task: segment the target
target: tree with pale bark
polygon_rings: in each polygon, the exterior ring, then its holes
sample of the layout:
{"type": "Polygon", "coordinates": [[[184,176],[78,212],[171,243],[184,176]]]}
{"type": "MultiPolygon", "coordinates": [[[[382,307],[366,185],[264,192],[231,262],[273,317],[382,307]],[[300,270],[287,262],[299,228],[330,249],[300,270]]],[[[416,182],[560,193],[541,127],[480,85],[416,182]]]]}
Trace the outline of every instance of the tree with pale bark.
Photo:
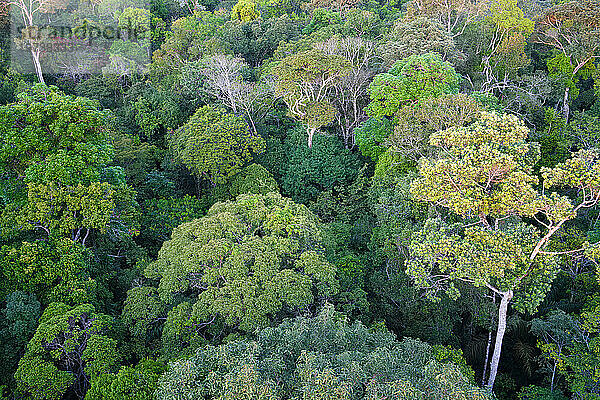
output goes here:
{"type": "Polygon", "coordinates": [[[368,100],[368,87],[375,73],[374,65],[378,58],[375,44],[371,41],[358,37],[350,37],[344,38],[334,37],[324,42],[315,44],[315,48],[319,49],[328,54],[341,56],[350,62],[350,68],[347,74],[342,77],[333,85],[332,102],[338,111],[335,118],[346,148],[353,148],[355,144],[354,135],[354,129],[367,118],[364,108],[368,100]]]}
{"type": "MultiPolygon", "coordinates": [[[[596,150],[587,150],[574,153],[570,159],[552,169],[542,168],[543,190],[538,189],[538,178],[532,171],[539,157],[539,145],[527,142],[528,128],[514,116],[482,113],[478,121],[466,127],[453,127],[430,136],[430,144],[439,149],[439,157],[423,158],[419,165],[419,176],[411,185],[411,193],[414,198],[448,210],[463,220],[458,224],[448,224],[438,218],[429,220],[420,232],[413,235],[410,247],[410,258],[407,262],[407,273],[433,300],[439,300],[441,291],[455,298],[460,295],[459,286],[467,284],[486,291],[494,299],[499,299],[496,336],[492,355],[483,375],[488,371],[486,386],[491,392],[494,386],[499,365],[509,305],[518,311],[533,313],[544,299],[558,270],[555,257],[562,253],[551,251],[550,240],[570,220],[576,218],[579,211],[596,205],[600,197],[600,153],[596,150]],[[547,190],[554,187],[575,189],[579,194],[577,201],[547,190]]],[[[567,250],[568,253],[584,252],[586,245],[580,249],[567,250]]]]}
{"type": "Polygon", "coordinates": [[[439,23],[447,33],[453,38],[457,37],[463,34],[469,25],[482,17],[488,6],[488,1],[484,0],[412,0],[407,3],[407,10],[406,19],[410,20],[421,17],[427,17],[439,23]]]}
{"type": "Polygon", "coordinates": [[[40,83],[45,83],[40,59],[42,51],[38,22],[40,14],[53,12],[66,6],[63,1],[57,0],[8,0],[6,6],[16,9],[16,13],[20,14],[23,24],[21,40],[25,46],[29,47],[35,72],[40,83]]]}
{"type": "Polygon", "coordinates": [[[340,55],[327,53],[318,49],[312,49],[288,56],[271,69],[276,81],[275,93],[282,97],[288,108],[289,115],[299,120],[305,125],[308,137],[308,147],[312,147],[313,138],[316,131],[320,128],[328,125],[335,120],[337,111],[331,101],[334,91],[334,86],[350,73],[352,66],[350,61],[340,55]]]}
{"type": "MultiPolygon", "coordinates": [[[[534,37],[534,42],[549,46],[555,49],[565,65],[564,72],[570,76],[571,80],[585,67],[591,65],[600,55],[600,2],[596,0],[579,0],[559,4],[547,10],[538,21],[534,37]]],[[[569,112],[568,103],[572,87],[566,84],[563,100],[563,116],[568,120],[569,112]]]]}
{"type": "Polygon", "coordinates": [[[203,60],[201,72],[205,79],[204,91],[218,99],[237,115],[243,114],[255,134],[257,134],[256,124],[265,118],[271,109],[276,98],[272,81],[266,78],[259,82],[246,82],[241,73],[249,67],[243,59],[218,53],[203,60]]]}

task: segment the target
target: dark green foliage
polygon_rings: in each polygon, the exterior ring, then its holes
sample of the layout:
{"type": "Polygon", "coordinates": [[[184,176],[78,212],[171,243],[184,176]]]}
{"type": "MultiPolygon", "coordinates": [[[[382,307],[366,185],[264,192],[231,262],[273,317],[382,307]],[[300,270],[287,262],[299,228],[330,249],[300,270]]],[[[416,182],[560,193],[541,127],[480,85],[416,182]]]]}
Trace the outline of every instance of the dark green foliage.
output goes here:
{"type": "Polygon", "coordinates": [[[531,386],[524,387],[519,391],[518,396],[518,400],[565,400],[569,399],[559,390],[552,392],[547,388],[545,388],[533,385],[529,385],[531,386]]]}
{"type": "Polygon", "coordinates": [[[540,143],[540,148],[541,156],[536,167],[538,170],[543,167],[549,167],[551,168],[564,161],[570,156],[571,141],[564,118],[558,114],[557,110],[551,109],[546,109],[545,116],[545,123],[541,130],[532,135],[532,139],[540,143]]]}
{"type": "MultiPolygon", "coordinates": [[[[0,364],[4,366],[5,371],[15,371],[18,361],[23,354],[27,343],[34,333],[36,329],[41,312],[41,305],[34,295],[20,291],[16,291],[7,296],[5,302],[5,306],[2,310],[0,316],[0,352],[0,364]]],[[[0,377],[0,385],[12,385],[13,375],[4,373],[0,377]]]]}
{"type": "Polygon", "coordinates": [[[137,98],[131,98],[131,108],[137,128],[144,140],[164,145],[164,137],[166,133],[175,128],[181,123],[183,118],[181,110],[176,100],[171,93],[167,92],[150,89],[137,98]]]}
{"type": "Polygon", "coordinates": [[[200,199],[186,194],[184,197],[178,198],[171,197],[167,198],[153,198],[146,201],[142,204],[142,211],[140,239],[147,248],[151,249],[153,254],[157,252],[163,242],[169,238],[173,229],[181,224],[203,216],[209,207],[205,198],[200,199]]]}
{"type": "Polygon", "coordinates": [[[53,303],[46,308],[40,319],[40,323],[33,337],[28,343],[26,353],[20,361],[15,376],[18,392],[33,399],[58,400],[65,396],[76,396],[81,399],[89,389],[90,381],[94,382],[102,374],[113,372],[118,368],[120,356],[116,348],[116,340],[106,336],[111,326],[111,317],[96,313],[93,306],[86,304],[72,308],[62,303],[53,303]]]}
{"type": "Polygon", "coordinates": [[[394,399],[485,399],[489,397],[473,386],[454,364],[436,362],[433,349],[428,345],[415,339],[405,339],[399,343],[385,328],[369,330],[360,323],[348,323],[343,316],[326,307],[317,317],[289,320],[274,328],[267,328],[258,332],[255,342],[235,341],[217,347],[209,346],[199,349],[194,356],[176,362],[160,381],[157,393],[159,399],[194,398],[239,398],[260,399],[304,398],[317,400],[332,399],[385,399],[394,392],[394,399]]]}
{"type": "Polygon", "coordinates": [[[263,157],[271,158],[270,152],[281,152],[281,161],[271,169],[276,176],[280,176],[280,180],[283,193],[298,202],[307,202],[316,198],[320,192],[332,189],[336,186],[348,184],[354,180],[361,165],[360,161],[357,155],[346,149],[338,138],[324,135],[316,135],[312,147],[308,148],[305,143],[305,133],[303,129],[295,128],[288,132],[283,143],[275,143],[263,157]]]}
{"type": "Polygon", "coordinates": [[[392,132],[392,126],[388,119],[382,118],[383,119],[369,118],[354,130],[355,140],[361,152],[365,157],[369,157],[376,162],[381,153],[385,152],[385,142],[392,132]]]}
{"type": "Polygon", "coordinates": [[[226,48],[234,54],[240,54],[250,66],[260,66],[264,60],[272,56],[272,55],[281,41],[293,41],[297,39],[299,35],[298,26],[287,15],[283,15],[277,18],[267,19],[259,19],[249,22],[243,22],[235,20],[229,21],[224,25],[219,35],[226,48]]]}
{"type": "Polygon", "coordinates": [[[303,30],[303,34],[310,34],[322,28],[341,23],[342,20],[340,14],[337,12],[323,8],[318,8],[312,12],[312,18],[307,26],[303,30]]]}

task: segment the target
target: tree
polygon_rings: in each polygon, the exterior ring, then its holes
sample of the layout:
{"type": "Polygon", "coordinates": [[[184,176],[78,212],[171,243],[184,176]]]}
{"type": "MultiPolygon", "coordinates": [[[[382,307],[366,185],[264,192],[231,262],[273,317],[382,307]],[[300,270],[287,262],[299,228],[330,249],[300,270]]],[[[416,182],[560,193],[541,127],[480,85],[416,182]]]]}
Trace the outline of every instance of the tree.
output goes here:
{"type": "Polygon", "coordinates": [[[298,127],[289,130],[283,142],[274,141],[269,144],[268,151],[261,157],[261,161],[278,179],[281,183],[282,193],[296,201],[306,203],[316,198],[321,191],[334,189],[335,186],[348,184],[354,180],[361,165],[357,155],[344,147],[339,138],[330,136],[320,135],[316,137],[312,149],[302,145],[304,141],[303,128],[298,127]]]}
{"type": "Polygon", "coordinates": [[[568,346],[573,341],[573,334],[578,328],[576,320],[572,317],[560,310],[556,310],[541,318],[537,318],[531,321],[530,326],[531,333],[538,337],[537,347],[542,351],[542,357],[548,361],[544,372],[548,373],[550,380],[550,392],[554,392],[561,370],[564,369],[564,359],[568,346]]]}
{"type": "Polygon", "coordinates": [[[40,14],[54,12],[58,9],[66,8],[67,3],[55,0],[34,0],[30,1],[24,0],[8,0],[7,7],[13,7],[19,11],[23,24],[22,37],[30,51],[36,75],[40,83],[45,83],[40,58],[42,50],[42,44],[39,38],[39,29],[36,25],[39,21],[40,14]]]}
{"type": "Polygon", "coordinates": [[[440,350],[409,337],[397,342],[391,333],[384,328],[368,329],[359,322],[351,323],[342,315],[335,312],[332,306],[326,305],[314,318],[301,317],[285,321],[278,326],[259,330],[254,341],[239,340],[216,346],[206,346],[198,349],[194,356],[176,361],[160,380],[157,392],[158,399],[169,400],[179,398],[205,398],[210,399],[241,398],[255,400],[297,398],[309,400],[367,399],[374,400],[394,399],[403,400],[416,399],[431,400],[470,399],[489,399],[487,395],[473,385],[457,365],[445,360],[440,350]]]}
{"type": "Polygon", "coordinates": [[[125,398],[135,400],[150,400],[155,399],[153,395],[160,377],[165,370],[165,366],[157,361],[147,359],[142,361],[134,367],[123,367],[116,373],[104,374],[94,381],[85,396],[85,400],[119,400],[125,398]]]}
{"type": "Polygon", "coordinates": [[[241,73],[249,67],[242,59],[218,53],[203,60],[203,67],[201,71],[205,78],[205,89],[208,93],[221,101],[237,115],[243,114],[248,121],[255,135],[258,135],[256,128],[256,122],[261,121],[273,107],[274,101],[273,85],[269,80],[253,83],[244,81],[241,73]]]}
{"type": "Polygon", "coordinates": [[[429,138],[431,134],[455,126],[460,127],[474,122],[479,116],[483,108],[475,99],[464,94],[451,94],[438,97],[422,99],[415,103],[400,108],[395,115],[393,133],[387,139],[385,143],[390,146],[390,149],[408,160],[417,162],[421,157],[430,155],[432,148],[429,144],[429,138]]]}
{"type": "Polygon", "coordinates": [[[146,269],[146,276],[160,280],[158,291],[161,298],[166,303],[177,304],[169,313],[163,332],[164,351],[180,351],[201,339],[200,335],[213,325],[223,324],[245,331],[250,331],[271,321],[286,310],[299,310],[336,293],[335,267],[326,260],[323,254],[322,235],[317,217],[304,206],[296,204],[276,193],[240,195],[236,201],[215,203],[204,217],[181,225],[174,230],[169,241],[164,242],[157,260],[146,269]]]}
{"type": "Polygon", "coordinates": [[[272,192],[279,192],[279,187],[272,174],[261,165],[259,164],[251,164],[235,175],[228,182],[230,196],[235,198],[241,194],[249,193],[262,194],[266,194],[272,192]]]}
{"type": "Polygon", "coordinates": [[[433,0],[410,0],[407,5],[407,19],[410,20],[424,16],[432,19],[440,24],[448,35],[454,38],[463,34],[468,26],[482,16],[486,8],[486,2],[475,0],[453,0],[449,1],[433,0]]]}
{"type": "Polygon", "coordinates": [[[445,291],[454,297],[460,294],[454,282],[461,282],[489,290],[493,297],[499,296],[496,338],[486,388],[493,389],[500,359],[509,303],[519,311],[534,311],[544,298],[557,272],[554,253],[548,249],[549,241],[567,221],[576,217],[579,210],[594,206],[600,198],[599,183],[600,165],[596,151],[583,151],[573,154],[572,158],[552,169],[542,168],[543,188],[560,187],[573,187],[582,194],[578,203],[555,193],[548,195],[535,189],[539,179],[533,175],[533,168],[539,157],[539,150],[536,144],[524,142],[529,130],[514,116],[482,113],[480,119],[467,127],[456,127],[433,134],[430,138],[430,144],[443,150],[440,158],[423,158],[419,165],[419,177],[411,184],[411,192],[415,199],[440,206],[463,218],[464,224],[448,225],[438,219],[429,220],[421,231],[413,235],[410,247],[411,258],[407,262],[407,274],[435,300],[438,291],[445,291]],[[514,217],[530,218],[536,222],[535,227],[519,220],[514,217]]]}
{"type": "Polygon", "coordinates": [[[183,223],[202,217],[206,212],[210,205],[205,199],[201,199],[188,195],[182,197],[150,198],[142,203],[142,210],[140,239],[144,241],[144,247],[151,249],[153,253],[157,252],[164,241],[168,240],[173,229],[183,223]]]}
{"type": "Polygon", "coordinates": [[[454,69],[450,63],[443,61],[440,55],[436,53],[429,53],[421,55],[414,55],[395,62],[388,72],[376,75],[369,87],[370,103],[367,108],[367,115],[376,118],[391,117],[403,106],[412,104],[423,98],[437,97],[443,94],[450,94],[457,93],[461,77],[454,69]]]}
{"type": "MultiPolygon", "coordinates": [[[[5,297],[6,304],[0,313],[0,338],[2,345],[0,348],[0,361],[4,367],[6,372],[15,370],[19,359],[24,352],[27,343],[34,333],[41,313],[41,305],[35,295],[21,291],[16,291],[5,297]]],[[[0,378],[2,385],[13,386],[12,378],[12,374],[3,374],[0,378]]]]}
{"type": "Polygon", "coordinates": [[[152,72],[159,77],[163,77],[179,67],[186,61],[195,61],[201,59],[206,53],[211,54],[216,46],[214,38],[217,31],[223,24],[224,19],[208,11],[194,11],[193,15],[181,18],[173,22],[171,29],[166,35],[164,42],[158,50],[153,53],[153,62],[151,66],[152,72]]]}
{"type": "MultiPolygon", "coordinates": [[[[598,26],[600,19],[600,4],[593,0],[576,0],[562,3],[548,9],[537,22],[537,26],[534,37],[534,42],[550,46],[558,51],[563,61],[567,64],[562,69],[570,76],[571,80],[577,75],[580,70],[588,65],[600,56],[600,30],[598,26]]],[[[570,87],[566,84],[563,102],[563,115],[568,122],[569,115],[568,103],[570,87]]]]}
{"type": "Polygon", "coordinates": [[[411,19],[402,19],[397,21],[388,34],[386,38],[379,47],[382,53],[381,55],[386,67],[390,67],[395,61],[414,55],[419,55],[436,52],[442,55],[444,59],[453,59],[457,52],[455,44],[451,34],[445,31],[439,23],[427,17],[418,17],[411,19]]]}
{"type": "MultiPolygon", "coordinates": [[[[263,17],[249,22],[244,22],[236,20],[227,21],[218,33],[218,37],[227,53],[239,55],[243,57],[248,64],[255,68],[261,67],[266,58],[270,58],[281,42],[295,41],[299,39],[300,32],[298,24],[292,20],[288,14],[282,13],[283,14],[268,18],[263,17]]],[[[261,13],[271,12],[276,5],[272,4],[268,10],[262,7],[261,13]]]]}
{"type": "Polygon", "coordinates": [[[350,72],[351,64],[347,59],[335,54],[327,54],[320,50],[314,49],[294,54],[285,58],[271,69],[276,79],[276,86],[275,93],[283,98],[288,107],[288,111],[291,116],[301,121],[305,125],[308,136],[308,148],[312,147],[313,137],[316,130],[333,122],[337,112],[330,99],[334,85],[350,72]]]}
{"type": "Polygon", "coordinates": [[[354,147],[354,130],[365,118],[364,106],[367,98],[367,88],[375,72],[373,65],[376,58],[376,49],[373,42],[358,37],[342,38],[334,37],[324,42],[317,43],[314,47],[323,51],[328,54],[338,55],[350,61],[350,68],[347,74],[342,77],[333,85],[332,103],[338,111],[336,115],[337,124],[341,131],[345,147],[350,149],[354,147]]]}
{"type": "MultiPolygon", "coordinates": [[[[20,94],[18,102],[0,107],[0,122],[3,128],[0,132],[1,137],[0,158],[0,167],[9,181],[17,181],[22,189],[25,182],[45,184],[53,182],[69,185],[98,181],[101,170],[110,160],[112,149],[108,140],[110,130],[109,113],[99,110],[96,102],[85,98],[66,95],[53,86],[48,87],[39,83],[30,90],[20,94]]],[[[8,201],[8,193],[3,193],[4,202],[8,201]]],[[[7,188],[15,184],[8,182],[7,188]]]]}
{"type": "Polygon", "coordinates": [[[360,151],[364,156],[369,157],[376,162],[380,155],[386,151],[385,143],[392,132],[392,125],[388,119],[381,119],[369,118],[354,130],[355,141],[360,151]]]}
{"type": "Polygon", "coordinates": [[[518,6],[516,0],[494,0],[490,2],[488,14],[483,27],[488,36],[489,43],[481,53],[481,66],[483,77],[482,92],[491,92],[496,89],[500,89],[507,84],[508,79],[513,77],[518,69],[526,66],[529,62],[525,52],[526,39],[530,36],[534,29],[534,22],[525,17],[523,10],[518,6]]]}
{"type": "Polygon", "coordinates": [[[177,160],[188,168],[199,178],[206,178],[214,184],[223,183],[237,172],[252,159],[252,152],[261,154],[264,150],[264,141],[261,137],[250,132],[247,124],[243,119],[221,109],[208,106],[203,106],[197,110],[187,123],[172,134],[169,139],[171,148],[177,160]]]}
{"type": "Polygon", "coordinates": [[[5,245],[0,250],[0,259],[2,263],[2,283],[0,287],[0,296],[3,298],[12,292],[20,290],[36,294],[43,305],[53,302],[62,302],[72,305],[76,305],[89,302],[95,299],[97,284],[89,275],[89,255],[82,246],[68,239],[50,240],[40,240],[32,242],[24,241],[12,246],[5,245]]]}
{"type": "Polygon", "coordinates": [[[110,127],[109,112],[98,110],[97,103],[88,99],[65,95],[56,88],[38,84],[29,91],[20,94],[18,102],[0,108],[0,121],[3,127],[0,131],[0,168],[3,183],[1,197],[4,204],[2,215],[5,235],[18,230],[28,231],[35,230],[41,231],[48,237],[68,237],[74,241],[85,244],[92,231],[104,233],[110,231],[116,235],[132,235],[135,224],[134,192],[125,185],[124,178],[113,182],[100,182],[104,173],[118,171],[121,176],[123,170],[106,167],[111,159],[113,149],[109,141],[110,127]]]}
{"type": "Polygon", "coordinates": [[[40,319],[40,323],[33,337],[28,344],[26,353],[20,361],[15,375],[18,393],[37,400],[58,400],[69,394],[81,398],[85,396],[90,384],[103,374],[115,371],[120,357],[116,347],[117,341],[105,335],[111,324],[111,318],[107,315],[96,313],[93,306],[86,304],[72,308],[62,303],[53,303],[46,308],[40,319]]]}

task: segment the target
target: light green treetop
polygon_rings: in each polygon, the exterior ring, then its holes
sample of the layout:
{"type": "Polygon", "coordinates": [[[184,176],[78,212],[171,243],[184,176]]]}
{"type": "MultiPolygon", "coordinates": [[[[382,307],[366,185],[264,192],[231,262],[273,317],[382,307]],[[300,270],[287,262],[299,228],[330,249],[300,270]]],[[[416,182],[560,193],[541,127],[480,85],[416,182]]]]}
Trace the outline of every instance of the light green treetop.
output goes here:
{"type": "Polygon", "coordinates": [[[184,294],[188,300],[170,313],[170,318],[174,318],[176,313],[189,312],[187,326],[193,331],[207,325],[206,321],[213,321],[216,316],[222,317],[226,325],[248,330],[264,325],[284,308],[298,309],[313,303],[317,298],[327,298],[335,294],[338,284],[335,278],[335,267],[325,259],[318,219],[303,205],[298,205],[276,193],[240,195],[237,200],[214,204],[205,217],[181,225],[174,230],[170,240],[164,243],[157,260],[145,271],[148,277],[160,279],[158,291],[163,300],[169,302],[184,294]]]}
{"type": "Polygon", "coordinates": [[[366,110],[368,115],[374,118],[391,117],[402,107],[413,103],[423,98],[436,97],[446,94],[458,93],[459,85],[461,78],[449,62],[445,62],[438,53],[428,53],[421,55],[413,55],[395,62],[387,73],[377,74],[369,87],[370,103],[366,110]]]}
{"type": "Polygon", "coordinates": [[[208,179],[215,184],[224,182],[240,170],[247,163],[252,160],[252,153],[263,153],[265,144],[263,139],[259,136],[251,133],[244,119],[221,109],[208,106],[203,106],[197,110],[187,123],[171,135],[170,140],[171,147],[177,159],[199,177],[208,179]]]}

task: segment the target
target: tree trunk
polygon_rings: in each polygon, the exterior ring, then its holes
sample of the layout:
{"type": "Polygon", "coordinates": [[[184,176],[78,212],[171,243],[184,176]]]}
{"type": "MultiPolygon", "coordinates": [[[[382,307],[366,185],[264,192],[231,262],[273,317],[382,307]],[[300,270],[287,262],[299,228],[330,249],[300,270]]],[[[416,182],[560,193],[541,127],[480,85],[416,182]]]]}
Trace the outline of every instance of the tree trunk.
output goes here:
{"type": "Polygon", "coordinates": [[[487,390],[491,392],[493,389],[497,373],[502,347],[502,343],[506,328],[507,310],[510,302],[513,296],[513,290],[509,290],[501,294],[501,300],[498,315],[498,325],[494,347],[494,350],[490,364],[490,375],[486,386],[487,390]]]}
{"type": "Polygon", "coordinates": [[[35,68],[36,74],[40,83],[45,83],[42,71],[42,69],[39,57],[39,49],[35,50],[34,51],[33,45],[31,42],[30,47],[31,54],[32,56],[32,60],[35,68]]]}
{"type": "Polygon", "coordinates": [[[563,101],[562,113],[566,123],[568,123],[569,115],[570,111],[568,102],[569,98],[569,87],[566,87],[565,90],[563,101]]]}
{"type": "Polygon", "coordinates": [[[490,349],[491,345],[492,332],[490,330],[488,333],[488,339],[486,349],[486,353],[485,358],[482,375],[481,385],[484,386],[486,381],[487,373],[487,369],[489,362],[490,349]]]}
{"type": "Polygon", "coordinates": [[[308,147],[310,148],[312,147],[313,139],[314,134],[316,130],[316,128],[312,128],[308,127],[307,129],[308,137],[308,147]]]}

